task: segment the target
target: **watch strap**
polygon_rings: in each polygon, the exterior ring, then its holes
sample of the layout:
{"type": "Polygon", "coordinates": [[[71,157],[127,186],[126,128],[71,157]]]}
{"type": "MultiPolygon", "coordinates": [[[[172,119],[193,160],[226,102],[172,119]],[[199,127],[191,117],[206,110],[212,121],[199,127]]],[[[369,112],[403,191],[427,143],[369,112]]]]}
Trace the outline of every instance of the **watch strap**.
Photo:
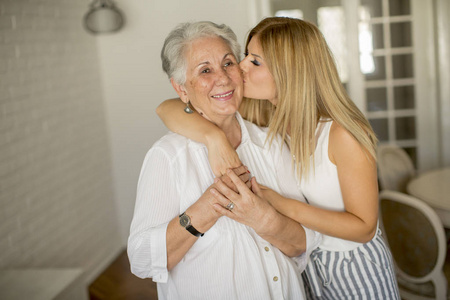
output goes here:
{"type": "Polygon", "coordinates": [[[192,226],[193,225],[187,225],[189,226],[185,227],[187,231],[188,231],[193,235],[199,237],[200,237],[204,235],[204,233],[201,233],[192,226]]]}

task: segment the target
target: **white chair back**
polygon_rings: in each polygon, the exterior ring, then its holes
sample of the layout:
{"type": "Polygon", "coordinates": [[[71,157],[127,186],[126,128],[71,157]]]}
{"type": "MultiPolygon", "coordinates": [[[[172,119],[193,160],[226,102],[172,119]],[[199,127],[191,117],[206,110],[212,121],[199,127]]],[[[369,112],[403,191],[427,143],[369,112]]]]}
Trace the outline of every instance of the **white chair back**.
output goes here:
{"type": "Polygon", "coordinates": [[[394,259],[401,296],[405,299],[447,299],[447,280],[443,271],[447,249],[444,227],[436,212],[427,204],[421,200],[409,195],[394,191],[383,190],[380,194],[380,214],[381,226],[394,259]],[[428,295],[421,295],[425,290],[426,282],[431,282],[434,287],[428,295]]]}
{"type": "Polygon", "coordinates": [[[390,145],[380,145],[377,149],[377,160],[378,174],[381,190],[392,190],[406,193],[406,186],[409,181],[415,174],[415,168],[408,154],[401,147],[390,145]]]}

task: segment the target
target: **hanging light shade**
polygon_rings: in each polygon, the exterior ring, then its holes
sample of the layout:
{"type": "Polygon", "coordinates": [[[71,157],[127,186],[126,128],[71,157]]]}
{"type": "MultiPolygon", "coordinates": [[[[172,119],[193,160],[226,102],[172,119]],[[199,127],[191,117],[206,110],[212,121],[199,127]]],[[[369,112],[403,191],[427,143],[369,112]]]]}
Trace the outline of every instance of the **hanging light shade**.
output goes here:
{"type": "Polygon", "coordinates": [[[90,4],[90,8],[84,17],[84,25],[87,31],[93,34],[98,34],[116,32],[122,27],[124,23],[124,19],[121,12],[115,6],[110,0],[95,0],[90,4]]]}

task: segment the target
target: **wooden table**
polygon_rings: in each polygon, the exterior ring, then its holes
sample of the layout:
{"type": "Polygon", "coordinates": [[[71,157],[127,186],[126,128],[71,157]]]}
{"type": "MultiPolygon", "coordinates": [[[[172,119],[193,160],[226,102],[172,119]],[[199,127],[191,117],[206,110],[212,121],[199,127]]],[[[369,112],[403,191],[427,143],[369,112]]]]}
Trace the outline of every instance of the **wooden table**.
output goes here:
{"type": "Polygon", "coordinates": [[[432,170],[419,175],[410,181],[407,186],[408,193],[424,201],[434,209],[440,218],[445,228],[450,228],[450,167],[432,170]]]}

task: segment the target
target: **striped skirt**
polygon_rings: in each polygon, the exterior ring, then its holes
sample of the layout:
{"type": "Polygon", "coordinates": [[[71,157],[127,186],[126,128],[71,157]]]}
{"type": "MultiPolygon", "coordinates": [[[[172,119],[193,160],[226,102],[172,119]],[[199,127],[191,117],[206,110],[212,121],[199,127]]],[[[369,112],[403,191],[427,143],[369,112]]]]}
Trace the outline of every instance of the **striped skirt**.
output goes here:
{"type": "Polygon", "coordinates": [[[387,247],[381,236],[381,232],[379,229],[376,237],[371,241],[351,251],[339,251],[339,252],[316,249],[311,255],[310,260],[304,273],[302,274],[304,282],[307,299],[400,299],[392,258],[390,251],[387,247]]]}

